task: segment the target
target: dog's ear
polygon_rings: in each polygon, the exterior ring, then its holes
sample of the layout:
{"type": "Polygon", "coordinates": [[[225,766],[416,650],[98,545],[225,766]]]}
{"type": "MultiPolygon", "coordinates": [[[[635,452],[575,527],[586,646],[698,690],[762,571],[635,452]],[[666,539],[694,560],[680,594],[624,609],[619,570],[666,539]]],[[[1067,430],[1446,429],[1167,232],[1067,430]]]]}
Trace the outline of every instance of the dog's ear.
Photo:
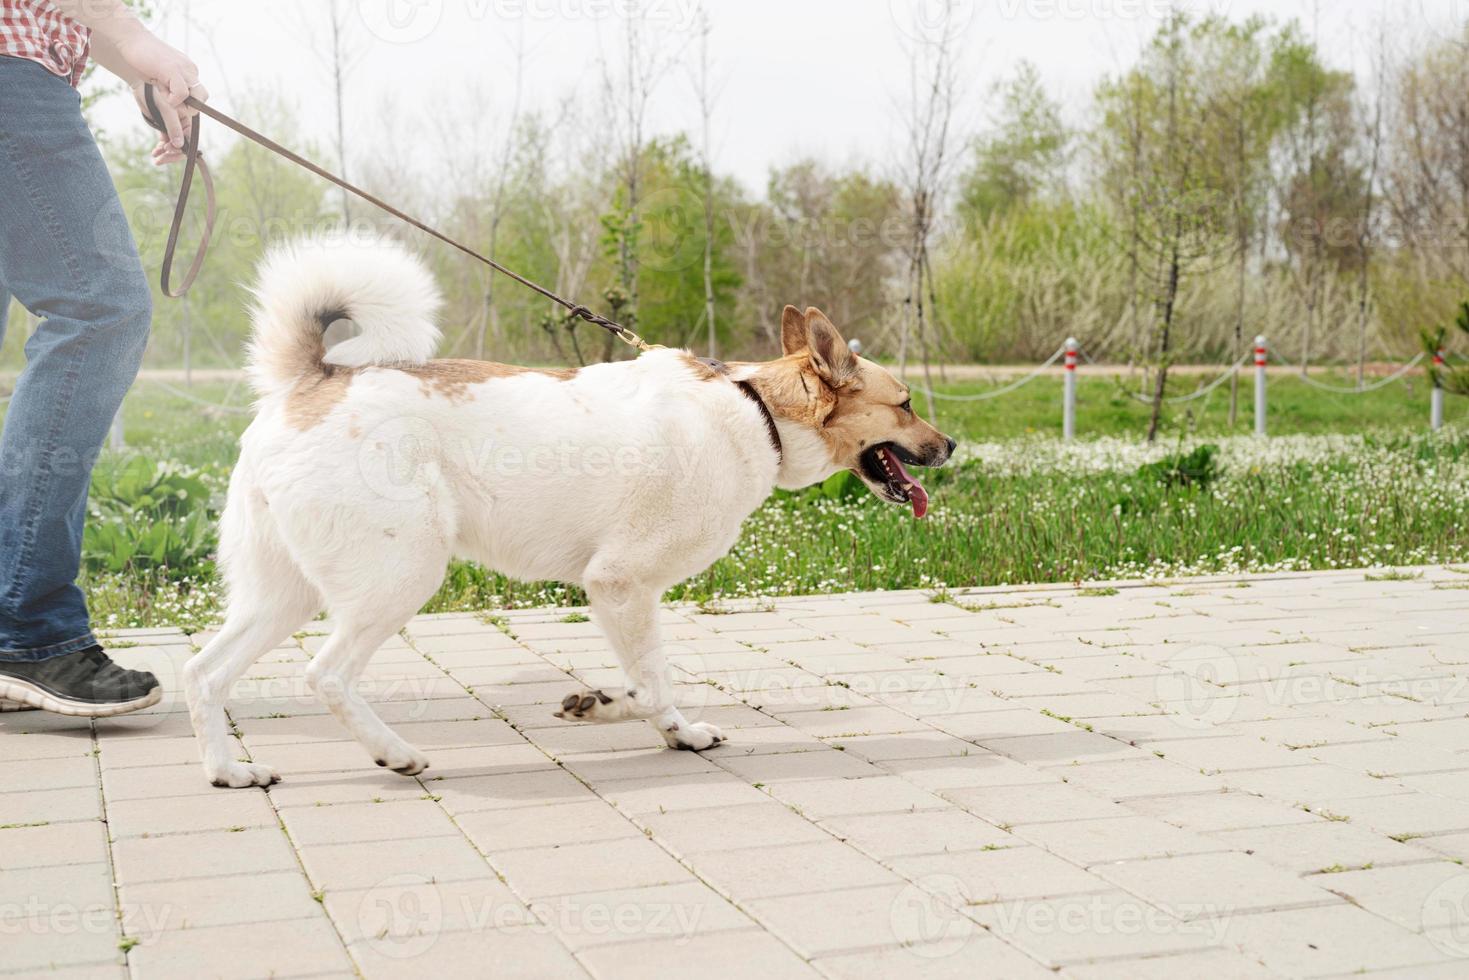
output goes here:
{"type": "Polygon", "coordinates": [[[796,307],[787,304],[783,309],[781,325],[781,339],[783,354],[788,355],[804,352],[808,346],[808,341],[806,319],[796,307]]]}
{"type": "Polygon", "coordinates": [[[819,309],[813,307],[806,309],[805,320],[808,351],[813,366],[819,375],[834,389],[848,386],[858,378],[859,372],[857,360],[838,330],[819,309]]]}

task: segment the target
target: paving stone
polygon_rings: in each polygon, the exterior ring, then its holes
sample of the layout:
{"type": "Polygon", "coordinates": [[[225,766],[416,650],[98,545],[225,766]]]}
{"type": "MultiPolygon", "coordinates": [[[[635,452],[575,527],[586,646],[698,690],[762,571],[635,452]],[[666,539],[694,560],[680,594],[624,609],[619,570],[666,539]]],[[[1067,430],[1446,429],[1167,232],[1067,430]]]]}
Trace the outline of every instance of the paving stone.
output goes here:
{"type": "Polygon", "coordinates": [[[884,761],[879,763],[881,769],[899,775],[906,780],[931,791],[988,786],[1011,786],[1030,783],[1057,783],[1057,778],[1052,774],[1026,766],[976,746],[970,754],[959,757],[884,761]]]}
{"type": "Polygon", "coordinates": [[[536,806],[562,802],[580,802],[594,799],[594,794],[572,775],[558,768],[532,771],[445,779],[430,783],[433,794],[440,797],[445,809],[454,814],[522,806],[536,806]]]}
{"type": "Polygon", "coordinates": [[[1018,899],[1035,899],[1108,890],[1108,883],[1095,875],[1038,847],[1017,846],[988,851],[981,850],[939,855],[919,855],[892,859],[891,866],[906,877],[919,883],[936,882],[945,887],[956,882],[966,904],[975,905],[1018,899]]]}
{"type": "Polygon", "coordinates": [[[1464,757],[1443,749],[1410,740],[1388,738],[1377,742],[1323,746],[1305,751],[1314,759],[1365,773],[1381,773],[1400,775],[1456,770],[1464,767],[1464,757]]]}
{"type": "Polygon", "coordinates": [[[1068,731],[1010,738],[978,738],[978,743],[982,746],[1021,763],[1040,766],[1067,766],[1080,763],[1148,758],[1148,753],[1106,736],[1070,727],[1068,731]]]}
{"type": "Polygon", "coordinates": [[[1201,832],[1316,822],[1321,818],[1299,808],[1242,792],[1170,797],[1146,797],[1127,801],[1124,807],[1135,812],[1155,817],[1184,829],[1201,832]]]}
{"type": "Polygon", "coordinates": [[[306,880],[297,869],[286,871],[212,878],[197,878],[123,886],[120,896],[125,933],[134,937],[144,937],[162,930],[190,929],[226,925],[272,922],[318,917],[322,913],[306,880]]]}
{"type": "Polygon", "coordinates": [[[263,792],[217,791],[213,793],[171,799],[166,806],[152,800],[133,800],[109,802],[107,812],[109,831],[114,840],[196,831],[224,831],[253,828],[278,828],[276,813],[263,792]]]}
{"type": "Polygon", "coordinates": [[[1119,817],[1019,824],[1010,831],[1015,837],[1039,846],[1065,859],[1084,866],[1105,862],[1215,851],[1227,846],[1204,836],[1184,831],[1154,818],[1130,815],[1119,817]]]}
{"type": "Polygon", "coordinates": [[[868,886],[898,883],[901,879],[874,860],[835,840],[749,849],[702,852],[687,858],[698,876],[726,895],[743,904],[745,900],[868,886]]]}
{"type": "Polygon", "coordinates": [[[119,933],[111,881],[105,863],[19,870],[0,870],[0,894],[3,898],[5,941],[0,963],[5,970],[35,975],[51,968],[116,960],[119,933]]]}
{"type": "Polygon", "coordinates": [[[470,880],[484,877],[487,870],[485,860],[464,837],[409,838],[395,841],[390,847],[377,842],[307,846],[300,849],[299,858],[314,886],[325,891],[373,888],[391,884],[405,876],[424,876],[436,881],[470,880]]]}
{"type": "Polygon", "coordinates": [[[647,777],[599,782],[597,793],[620,810],[631,815],[673,813],[694,809],[735,807],[746,804],[762,804],[768,801],[767,795],[744,780],[727,773],[718,773],[647,777]]]}
{"type": "Polygon", "coordinates": [[[559,760],[564,767],[576,776],[589,781],[624,779],[648,776],[719,772],[718,766],[698,753],[669,750],[666,746],[650,749],[638,749],[622,751],[581,753],[562,756],[559,760]]]}
{"type": "Polygon", "coordinates": [[[459,831],[435,802],[423,799],[374,803],[347,803],[324,807],[296,807],[281,811],[281,819],[297,849],[314,845],[390,841],[407,837],[421,838],[458,835],[459,831]]]}
{"type": "MultiPolygon", "coordinates": [[[[1422,860],[1422,852],[1364,828],[1338,821],[1321,820],[1313,823],[1212,832],[1208,837],[1234,850],[1248,851],[1278,867],[1300,874],[1307,874],[1331,868],[1359,868],[1366,865],[1422,860]]],[[[1318,884],[1335,891],[1335,880],[1322,879],[1318,884]]]]}
{"type": "Polygon", "coordinates": [[[796,729],[820,738],[846,737],[932,730],[922,722],[892,708],[881,705],[873,705],[832,710],[792,712],[773,712],[782,722],[796,729]]]}
{"type": "Polygon", "coordinates": [[[64,865],[105,863],[108,859],[107,825],[98,820],[63,823],[18,824],[0,829],[0,871],[51,867],[64,865]]]}
{"type": "Polygon", "coordinates": [[[692,879],[689,872],[652,841],[639,836],[634,838],[505,851],[493,855],[493,862],[516,893],[531,899],[617,889],[681,883],[692,879]]]}
{"type": "Polygon", "coordinates": [[[565,841],[592,842],[639,836],[639,831],[628,819],[606,803],[598,801],[480,811],[459,815],[454,824],[483,852],[490,854],[510,849],[553,845],[565,841]]]}
{"type": "Polygon", "coordinates": [[[1294,752],[1256,736],[1241,735],[1221,738],[1152,741],[1146,746],[1150,751],[1162,752],[1169,761],[1210,771],[1227,773],[1242,770],[1309,765],[1314,759],[1305,752],[1294,752]]]}
{"type": "MultiPolygon", "coordinates": [[[[310,807],[352,803],[366,803],[420,799],[425,793],[424,786],[415,780],[374,766],[363,772],[310,773],[288,776],[270,788],[269,799],[278,810],[296,807],[310,807]]],[[[205,785],[205,790],[210,793],[228,796],[249,792],[260,794],[260,790],[219,790],[205,785]]]]}
{"type": "Polygon", "coordinates": [[[702,882],[690,881],[678,884],[630,888],[564,896],[536,901],[533,908],[568,948],[578,952],[610,943],[638,943],[650,941],[687,942],[697,936],[753,928],[756,922],[702,882]]]}
{"type": "Polygon", "coordinates": [[[829,840],[830,836],[791,808],[767,799],[763,802],[729,807],[705,808],[667,813],[643,813],[637,818],[640,825],[648,829],[657,841],[677,854],[686,856],[705,851],[805,843],[829,840]]]}
{"type": "MultiPolygon", "coordinates": [[[[219,793],[220,789],[212,786],[199,765],[169,765],[143,767],[114,770],[103,769],[101,776],[103,792],[108,802],[127,800],[156,800],[176,797],[219,793]]],[[[239,794],[246,790],[234,790],[239,794]]]]}
{"type": "Polygon", "coordinates": [[[1351,870],[1312,878],[1365,909],[1415,932],[1453,931],[1469,938],[1469,908],[1463,907],[1462,900],[1469,895],[1469,872],[1455,862],[1440,862],[1351,870]]]}
{"type": "Polygon", "coordinates": [[[608,944],[583,951],[579,957],[596,980],[644,980],[648,977],[678,976],[688,971],[688,963],[697,963],[700,980],[744,980],[755,975],[765,980],[809,980],[820,975],[783,943],[768,934],[756,931],[730,931],[698,936],[686,940],[608,944]]]}
{"type": "MultiPolygon", "coordinates": [[[[894,884],[868,888],[857,888],[829,891],[820,900],[822,914],[814,915],[810,896],[758,899],[748,902],[746,907],[760,923],[807,959],[837,952],[871,946],[895,946],[928,938],[905,913],[904,903],[931,900],[922,890],[912,884],[894,884]]],[[[946,937],[962,944],[980,932],[980,926],[966,919],[956,918],[946,930],[946,937]]]]}
{"type": "Polygon", "coordinates": [[[96,786],[97,768],[95,759],[89,756],[16,761],[5,763],[4,789],[6,793],[24,793],[96,786]]]}
{"type": "Polygon", "coordinates": [[[486,866],[481,876],[451,881],[436,880],[426,874],[409,872],[386,878],[369,888],[323,890],[322,903],[343,941],[356,950],[366,944],[385,957],[404,952],[412,960],[443,933],[471,930],[491,931],[531,924],[544,929],[546,925],[486,866]]]}
{"type": "Polygon", "coordinates": [[[899,759],[962,757],[978,751],[973,743],[936,731],[918,731],[898,735],[888,734],[833,738],[828,744],[870,762],[877,762],[899,759]]]}
{"type": "Polygon", "coordinates": [[[821,827],[867,854],[882,861],[903,856],[1014,846],[1023,842],[962,809],[951,808],[942,810],[835,816],[821,820],[821,827]]]}
{"type": "Polygon", "coordinates": [[[971,914],[995,935],[1048,965],[1057,967],[1099,959],[1146,956],[1205,950],[1220,943],[1227,924],[1226,917],[1208,915],[1185,919],[1176,917],[1126,892],[1111,890],[1088,894],[1038,900],[1006,899],[972,909],[971,914]]]}
{"type": "Polygon", "coordinates": [[[950,803],[896,776],[881,775],[861,778],[782,781],[771,785],[769,793],[812,820],[843,814],[901,812],[947,808],[950,803]]]}
{"type": "Polygon", "coordinates": [[[292,870],[297,867],[297,857],[285,835],[276,827],[264,829],[246,829],[238,832],[220,831],[146,838],[140,837],[121,839],[113,843],[113,857],[118,884],[123,886],[190,878],[210,878],[218,876],[292,870]]]}
{"type": "Polygon", "coordinates": [[[1237,771],[1226,774],[1225,780],[1230,787],[1293,804],[1314,804],[1325,799],[1396,795],[1411,787],[1396,778],[1376,778],[1328,764],[1309,765],[1237,771]]]}
{"type": "Polygon", "coordinates": [[[941,791],[939,795],[1000,827],[1029,823],[1126,816],[1127,811],[1115,803],[1058,781],[1051,783],[1035,783],[1017,786],[992,786],[941,791]]]}
{"type": "Polygon", "coordinates": [[[8,765],[17,761],[91,758],[94,747],[90,729],[82,729],[53,732],[17,732],[0,729],[0,764],[8,765]]]}
{"type": "Polygon", "coordinates": [[[1333,904],[1341,900],[1324,887],[1283,872],[1262,860],[1235,851],[1109,863],[1097,866],[1092,870],[1106,880],[1165,909],[1179,918],[1189,920],[1254,910],[1333,904]]]}
{"type": "Polygon", "coordinates": [[[736,747],[732,746],[727,750],[720,750],[707,754],[709,758],[728,771],[752,783],[762,783],[819,778],[851,778],[883,774],[883,770],[867,762],[834,749],[806,752],[750,755],[741,755],[736,747]]]}
{"type": "Polygon", "coordinates": [[[1018,980],[1045,980],[1056,975],[1019,950],[983,933],[960,932],[961,927],[955,927],[956,936],[945,936],[943,929],[950,919],[925,920],[933,931],[920,930],[919,935],[933,935],[936,941],[885,947],[823,957],[812,961],[815,968],[834,980],[887,980],[894,977],[921,976],[928,980],[968,980],[975,977],[1001,977],[1018,980]]]}
{"type": "Polygon", "coordinates": [[[1112,762],[1092,762],[1067,768],[1057,774],[1067,783],[1102,797],[1116,801],[1149,796],[1218,792],[1224,788],[1224,781],[1216,775],[1206,775],[1178,764],[1151,756],[1112,762]]]}
{"type": "Polygon", "coordinates": [[[253,923],[166,931],[153,942],[140,943],[128,952],[128,961],[135,975],[246,978],[266,976],[290,976],[350,972],[352,966],[340,941],[323,914],[314,917],[267,923],[253,923]]]}
{"type": "Polygon", "coordinates": [[[1228,942],[1282,975],[1299,977],[1343,976],[1371,970],[1420,966],[1451,958],[1427,939],[1345,902],[1332,906],[1231,916],[1228,923],[1228,942]]]}
{"type": "Polygon", "coordinates": [[[1318,813],[1335,815],[1348,818],[1356,825],[1368,827],[1384,835],[1427,834],[1469,830],[1469,809],[1459,801],[1413,792],[1403,794],[1365,798],[1323,800],[1315,809],[1318,813]]]}
{"type": "Polygon", "coordinates": [[[556,762],[540,748],[528,742],[513,744],[433,749],[431,759],[431,769],[420,777],[426,783],[478,775],[501,775],[556,768],[556,762]]]}
{"type": "Polygon", "coordinates": [[[1201,976],[1216,980],[1274,980],[1282,975],[1268,969],[1257,961],[1233,949],[1217,948],[1211,950],[1145,958],[1070,965],[1064,973],[1076,980],[1173,980],[1181,976],[1201,976]]]}

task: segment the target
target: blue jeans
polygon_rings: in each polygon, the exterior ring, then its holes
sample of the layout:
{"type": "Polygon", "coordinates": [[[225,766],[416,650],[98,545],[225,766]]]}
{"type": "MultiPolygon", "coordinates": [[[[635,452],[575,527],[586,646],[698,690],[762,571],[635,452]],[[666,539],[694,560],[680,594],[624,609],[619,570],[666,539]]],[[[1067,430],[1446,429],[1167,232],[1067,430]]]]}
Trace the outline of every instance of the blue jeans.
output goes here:
{"type": "Polygon", "coordinates": [[[0,437],[0,661],[38,661],[83,650],[95,643],[83,594],[76,584],[91,471],[110,425],[141,363],[151,321],[151,296],[122,207],[96,143],[81,114],[79,97],[66,81],[30,61],[0,56],[0,340],[10,294],[42,321],[25,346],[26,366],[17,382],[0,437]]]}

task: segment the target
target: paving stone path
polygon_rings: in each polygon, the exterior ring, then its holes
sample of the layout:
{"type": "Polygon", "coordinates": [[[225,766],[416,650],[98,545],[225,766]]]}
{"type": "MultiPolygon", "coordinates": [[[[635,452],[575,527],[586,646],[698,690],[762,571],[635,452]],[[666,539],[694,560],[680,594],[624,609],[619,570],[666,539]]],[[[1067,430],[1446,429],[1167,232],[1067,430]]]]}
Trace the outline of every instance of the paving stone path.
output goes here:
{"type": "MultiPolygon", "coordinates": [[[[916,592],[787,599],[734,611],[664,610],[663,626],[689,715],[723,725],[730,742],[702,755],[669,751],[644,723],[576,726],[552,717],[553,706],[578,685],[617,685],[615,662],[592,624],[565,609],[421,617],[373,660],[360,693],[433,761],[419,779],[379,771],[304,689],[303,668],[324,637],[314,630],[268,655],[239,683],[231,709],[242,756],[276,765],[285,780],[269,790],[215,790],[202,779],[184,705],[175,692],[150,713],[92,724],[30,712],[0,714],[0,974],[161,977],[259,976],[718,977],[1071,977],[1466,976],[1469,968],[1469,641],[1469,575],[1432,567],[1411,578],[1372,579],[1360,571],[1092,588],[977,589],[936,602],[916,592]]],[[[154,669],[176,693],[179,668],[205,636],[135,631],[118,659],[154,669]]]]}

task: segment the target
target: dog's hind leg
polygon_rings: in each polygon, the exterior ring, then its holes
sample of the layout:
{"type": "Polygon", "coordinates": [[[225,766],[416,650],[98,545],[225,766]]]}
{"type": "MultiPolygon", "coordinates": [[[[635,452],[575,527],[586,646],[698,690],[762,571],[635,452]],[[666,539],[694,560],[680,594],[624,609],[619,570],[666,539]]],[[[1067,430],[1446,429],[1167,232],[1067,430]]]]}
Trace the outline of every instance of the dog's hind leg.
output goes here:
{"type": "Polygon", "coordinates": [[[385,562],[381,568],[399,572],[396,579],[344,603],[337,600],[328,584],[328,603],[339,624],[305,672],[307,683],[340,722],[361,743],[376,763],[405,775],[415,775],[430,766],[427,758],[385,724],[360,693],[358,679],[379,647],[399,631],[434,593],[443,577],[448,554],[411,556],[400,552],[397,562],[385,562]]]}
{"type": "Polygon", "coordinates": [[[231,687],[250,665],[286,639],[321,609],[319,592],[305,579],[280,540],[267,508],[243,478],[230,489],[230,502],[221,524],[221,555],[224,561],[229,597],[225,622],[218,635],[186,663],[181,676],[207,779],[219,787],[265,786],[279,778],[267,764],[239,762],[232,750],[225,706],[231,687]]]}
{"type": "Polygon", "coordinates": [[[607,636],[627,676],[628,686],[624,691],[597,691],[572,693],[565,698],[558,716],[587,722],[608,722],[635,718],[648,719],[672,748],[698,751],[723,742],[723,735],[714,724],[688,721],[676,705],[671,670],[660,644],[658,602],[659,590],[627,582],[614,574],[588,574],[585,585],[591,604],[592,615],[607,636]]]}

